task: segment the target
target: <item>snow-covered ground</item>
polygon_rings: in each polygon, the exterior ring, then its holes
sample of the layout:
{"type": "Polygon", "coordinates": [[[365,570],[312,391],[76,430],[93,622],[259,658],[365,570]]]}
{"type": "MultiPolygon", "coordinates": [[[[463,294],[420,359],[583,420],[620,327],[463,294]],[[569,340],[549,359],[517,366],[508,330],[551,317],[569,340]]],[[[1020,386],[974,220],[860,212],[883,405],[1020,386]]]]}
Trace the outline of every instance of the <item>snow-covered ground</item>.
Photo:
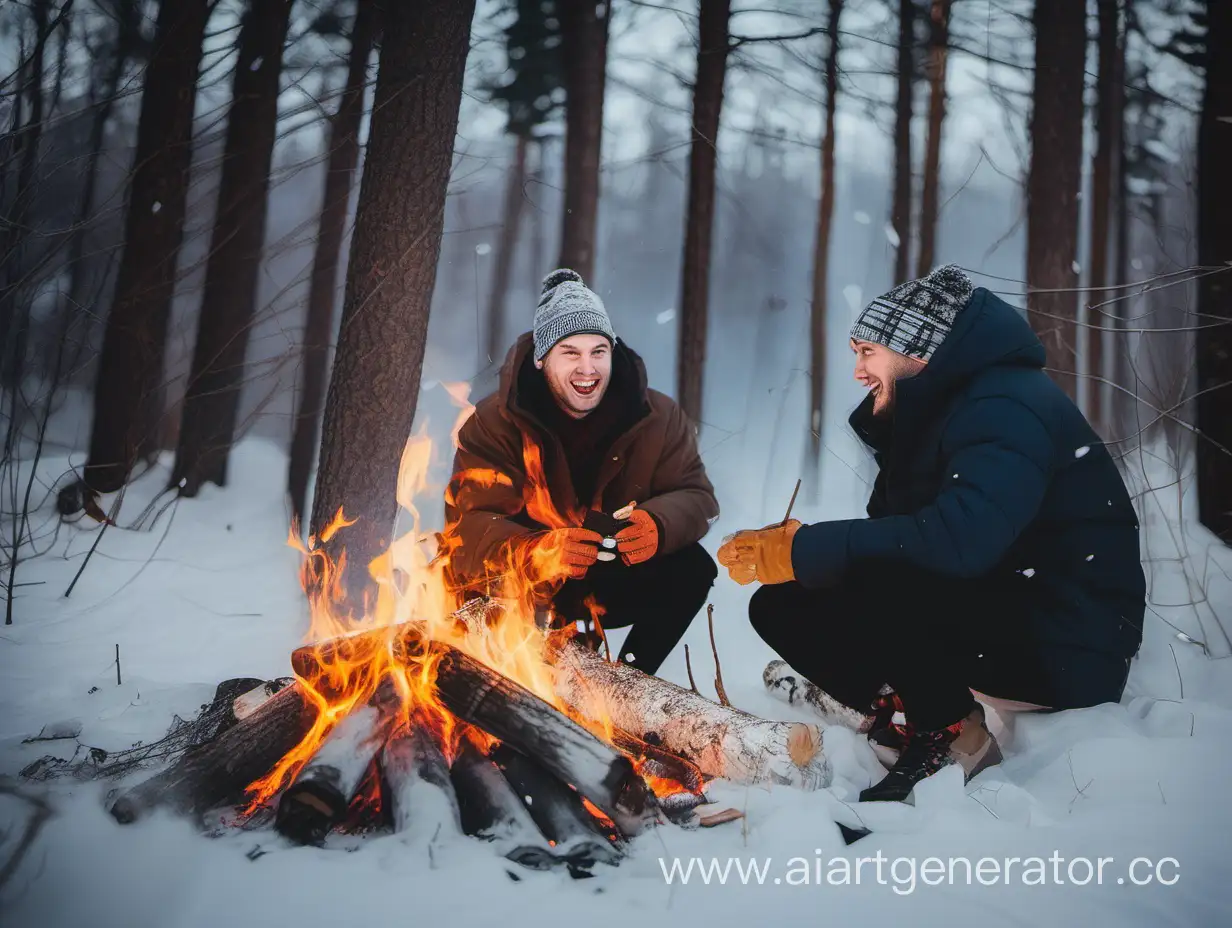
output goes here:
{"type": "MultiPolygon", "coordinates": [[[[954,767],[919,788],[916,805],[855,805],[855,794],[880,774],[869,749],[846,730],[830,730],[824,742],[836,770],[835,785],[822,793],[715,786],[713,797],[746,813],[745,821],[693,832],[664,827],[635,840],[630,860],[587,881],[528,871],[511,881],[507,864],[479,842],[459,837],[428,849],[423,839],[388,836],[367,840],[355,851],[290,847],[268,832],[234,832],[210,839],[169,814],[120,827],[102,809],[107,783],[19,784],[15,772],[58,745],[21,743],[50,723],[78,719],[81,743],[111,750],[162,737],[175,715],[192,716],[226,677],[285,675],[307,623],[297,581],[298,554],[286,545],[285,459],[274,446],[253,438],[233,452],[234,487],[170,505],[140,531],[109,528],[68,598],[64,594],[99,532],[93,522],[62,528],[43,555],[21,566],[14,624],[0,631],[0,777],[48,803],[53,813],[0,892],[0,925],[110,928],[395,924],[670,924],[869,924],[1050,924],[1217,925],[1232,916],[1232,872],[1226,856],[1232,825],[1232,651],[1217,619],[1232,616],[1232,557],[1190,519],[1194,501],[1176,492],[1174,464],[1164,452],[1136,455],[1129,468],[1142,514],[1152,586],[1143,647],[1122,704],[1043,717],[1020,716],[1004,736],[1008,759],[964,788],[954,767]],[[729,870],[726,881],[666,882],[661,867],[693,858],[769,862],[762,885],[729,870]],[[875,834],[847,848],[833,821],[865,822],[875,834]],[[1078,858],[1104,862],[1101,884],[1087,870],[1078,858]]],[[[809,718],[765,695],[759,674],[772,655],[744,620],[748,591],[721,577],[712,594],[724,680],[734,704],[765,717],[809,718]]],[[[713,551],[724,534],[762,514],[737,502],[762,493],[762,484],[716,452],[712,469],[726,513],[705,542],[713,551]]],[[[24,799],[0,793],[0,880],[32,809],[24,799]]],[[[120,522],[129,525],[166,483],[165,469],[146,474],[127,494],[120,522]]],[[[704,692],[712,675],[704,620],[688,633],[696,676],[704,692]]],[[[41,461],[39,474],[51,482],[68,468],[65,457],[41,461]]],[[[686,683],[681,648],[662,673],[686,683]]],[[[876,590],[870,590],[867,614],[832,620],[876,622],[876,590]]],[[[50,506],[36,514],[36,524],[54,528],[50,506]]]]}

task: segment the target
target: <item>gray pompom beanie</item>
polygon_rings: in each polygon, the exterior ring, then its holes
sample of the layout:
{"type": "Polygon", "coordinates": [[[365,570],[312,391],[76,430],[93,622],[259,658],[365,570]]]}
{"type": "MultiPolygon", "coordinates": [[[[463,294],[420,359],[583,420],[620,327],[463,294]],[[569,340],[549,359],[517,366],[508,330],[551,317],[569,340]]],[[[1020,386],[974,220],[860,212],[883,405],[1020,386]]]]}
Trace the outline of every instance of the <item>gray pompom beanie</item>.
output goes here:
{"type": "Polygon", "coordinates": [[[600,297],[584,285],[581,275],[571,269],[557,269],[548,274],[543,280],[541,296],[535,313],[533,326],[534,358],[536,362],[542,360],[555,344],[566,337],[579,334],[594,334],[606,336],[614,347],[616,337],[611,321],[600,297]]]}
{"type": "Polygon", "coordinates": [[[880,344],[908,357],[928,361],[949,333],[960,310],[967,305],[974,289],[972,281],[957,265],[950,264],[937,268],[924,278],[904,283],[872,301],[860,314],[850,333],[852,339],[880,344]]]}

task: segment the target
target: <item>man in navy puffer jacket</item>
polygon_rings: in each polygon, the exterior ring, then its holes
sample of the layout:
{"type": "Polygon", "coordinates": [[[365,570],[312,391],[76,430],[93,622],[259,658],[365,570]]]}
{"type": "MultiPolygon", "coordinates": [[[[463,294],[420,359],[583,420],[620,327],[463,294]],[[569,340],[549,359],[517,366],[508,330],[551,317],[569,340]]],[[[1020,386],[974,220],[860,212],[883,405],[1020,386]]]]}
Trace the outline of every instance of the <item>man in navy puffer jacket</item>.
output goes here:
{"type": "Polygon", "coordinates": [[[1140,639],[1146,599],[1137,518],[1115,462],[1076,406],[1044,371],[1045,349],[1019,312],[985,289],[976,289],[960,269],[949,265],[872,301],[851,330],[857,377],[871,392],[849,419],[880,465],[865,519],[782,525],[738,533],[721,547],[718,558],[738,583],[763,582],[750,603],[750,622],[784,659],[767,667],[766,684],[791,699],[805,699],[835,719],[869,732],[871,740],[902,749],[886,778],[863,792],[863,800],[905,800],[915,783],[951,762],[961,762],[968,778],[1001,757],[971,691],[1059,710],[1119,701],[1140,639]],[[890,725],[895,709],[905,714],[907,726],[890,725]]]}

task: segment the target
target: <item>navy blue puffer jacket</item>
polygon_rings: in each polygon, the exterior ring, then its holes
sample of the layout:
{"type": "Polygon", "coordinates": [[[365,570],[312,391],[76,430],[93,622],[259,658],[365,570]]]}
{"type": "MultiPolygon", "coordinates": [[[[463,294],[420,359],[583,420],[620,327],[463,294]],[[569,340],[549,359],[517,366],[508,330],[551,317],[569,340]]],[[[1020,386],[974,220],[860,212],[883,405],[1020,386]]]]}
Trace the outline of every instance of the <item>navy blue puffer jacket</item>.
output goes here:
{"type": "Polygon", "coordinates": [[[804,586],[823,587],[838,583],[852,567],[899,561],[949,579],[983,578],[1015,604],[1014,614],[1025,617],[1058,696],[1067,706],[1088,705],[1119,697],[1129,662],[1141,643],[1146,584],[1141,566],[1137,517],[1115,463],[1077,407],[1044,371],[1045,349],[1017,310],[980,287],[956,318],[954,327],[920,375],[897,382],[895,412],[888,424],[872,420],[870,395],[852,415],[850,424],[875,453],[880,469],[868,507],[869,519],[826,522],[803,526],[795,536],[792,558],[795,575],[804,586]]]}

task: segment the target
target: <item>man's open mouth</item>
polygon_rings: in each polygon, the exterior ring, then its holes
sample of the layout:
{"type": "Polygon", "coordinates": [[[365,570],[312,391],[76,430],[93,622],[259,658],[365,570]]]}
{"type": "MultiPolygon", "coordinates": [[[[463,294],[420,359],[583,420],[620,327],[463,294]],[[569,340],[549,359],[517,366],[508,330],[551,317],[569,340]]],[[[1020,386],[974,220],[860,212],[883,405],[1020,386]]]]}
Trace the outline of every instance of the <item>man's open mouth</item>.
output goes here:
{"type": "Polygon", "coordinates": [[[584,396],[592,395],[597,389],[599,383],[599,379],[590,379],[592,380],[571,381],[571,385],[578,394],[584,396]]]}

